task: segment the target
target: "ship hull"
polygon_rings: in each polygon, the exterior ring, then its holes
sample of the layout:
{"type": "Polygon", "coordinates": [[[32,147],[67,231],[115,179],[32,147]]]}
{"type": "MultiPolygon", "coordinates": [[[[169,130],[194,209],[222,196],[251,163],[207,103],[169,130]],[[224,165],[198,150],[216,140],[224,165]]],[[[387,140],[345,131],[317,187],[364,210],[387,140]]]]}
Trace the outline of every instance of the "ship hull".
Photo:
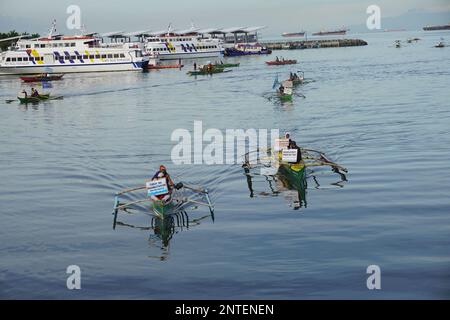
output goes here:
{"type": "Polygon", "coordinates": [[[443,26],[436,26],[424,27],[423,30],[426,31],[433,31],[446,30],[450,30],[450,25],[445,25],[443,26]]]}
{"type": "Polygon", "coordinates": [[[331,31],[329,32],[319,32],[311,34],[314,36],[319,36],[336,35],[345,35],[347,31],[331,31]]]}
{"type": "Polygon", "coordinates": [[[163,53],[158,55],[159,60],[168,60],[189,59],[193,59],[208,58],[221,57],[223,53],[223,51],[217,50],[218,51],[198,52],[186,52],[175,53],[165,54],[163,53]]]}
{"type": "Polygon", "coordinates": [[[298,33],[283,33],[282,36],[285,37],[304,37],[305,33],[306,32],[300,32],[298,33]]]}
{"type": "Polygon", "coordinates": [[[148,61],[142,62],[134,62],[112,63],[105,63],[73,64],[61,65],[63,64],[41,65],[17,66],[0,66],[0,75],[21,75],[30,74],[53,73],[73,73],[96,72],[104,72],[127,71],[141,71],[147,67],[148,61]]]}

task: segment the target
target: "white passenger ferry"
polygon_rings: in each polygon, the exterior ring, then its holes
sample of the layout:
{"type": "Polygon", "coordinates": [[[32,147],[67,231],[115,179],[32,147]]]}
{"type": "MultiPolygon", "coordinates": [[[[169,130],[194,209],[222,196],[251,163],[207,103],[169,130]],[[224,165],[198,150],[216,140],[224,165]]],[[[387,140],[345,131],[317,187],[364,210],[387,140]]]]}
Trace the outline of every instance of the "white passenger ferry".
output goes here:
{"type": "Polygon", "coordinates": [[[99,38],[94,35],[65,37],[61,35],[51,35],[51,32],[47,38],[43,38],[27,40],[21,39],[7,51],[0,53],[0,75],[19,74],[60,73],[94,72],[115,71],[141,71],[147,66],[149,57],[144,57],[141,47],[128,44],[120,44],[108,45],[102,44],[99,38]]]}
{"type": "Polygon", "coordinates": [[[197,32],[198,29],[192,28],[184,31],[172,32],[169,27],[169,31],[164,31],[152,33],[150,37],[145,38],[144,45],[145,53],[151,56],[156,56],[161,60],[187,59],[194,58],[212,58],[222,56],[224,51],[221,40],[216,38],[203,38],[202,35],[197,32]]]}

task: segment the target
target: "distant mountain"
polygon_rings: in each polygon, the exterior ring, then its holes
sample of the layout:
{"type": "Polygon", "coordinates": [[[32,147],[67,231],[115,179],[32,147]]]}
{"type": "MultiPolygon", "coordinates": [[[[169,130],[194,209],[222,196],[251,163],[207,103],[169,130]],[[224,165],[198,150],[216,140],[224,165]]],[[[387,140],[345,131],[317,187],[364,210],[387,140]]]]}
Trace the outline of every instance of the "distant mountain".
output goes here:
{"type": "MultiPolygon", "coordinates": [[[[420,30],[425,26],[430,25],[438,25],[450,23],[450,11],[444,12],[430,12],[414,9],[416,10],[411,10],[404,14],[399,16],[393,17],[382,17],[381,24],[381,30],[389,29],[393,29],[420,30]]],[[[349,26],[349,28],[353,34],[353,32],[358,33],[369,32],[372,30],[368,30],[366,24],[364,24],[349,26]]],[[[372,31],[378,31],[377,29],[372,31]]]]}

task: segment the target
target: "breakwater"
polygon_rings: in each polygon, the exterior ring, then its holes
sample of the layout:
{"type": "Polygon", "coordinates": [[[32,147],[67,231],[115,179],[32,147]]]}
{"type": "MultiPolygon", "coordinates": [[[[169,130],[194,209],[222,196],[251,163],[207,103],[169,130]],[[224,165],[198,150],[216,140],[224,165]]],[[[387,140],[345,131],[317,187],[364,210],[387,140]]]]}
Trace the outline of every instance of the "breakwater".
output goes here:
{"type": "Polygon", "coordinates": [[[325,48],[332,47],[341,47],[360,46],[364,46],[368,44],[366,41],[359,39],[315,39],[313,40],[298,40],[294,41],[290,40],[280,41],[262,41],[261,44],[272,50],[297,49],[325,48]]]}

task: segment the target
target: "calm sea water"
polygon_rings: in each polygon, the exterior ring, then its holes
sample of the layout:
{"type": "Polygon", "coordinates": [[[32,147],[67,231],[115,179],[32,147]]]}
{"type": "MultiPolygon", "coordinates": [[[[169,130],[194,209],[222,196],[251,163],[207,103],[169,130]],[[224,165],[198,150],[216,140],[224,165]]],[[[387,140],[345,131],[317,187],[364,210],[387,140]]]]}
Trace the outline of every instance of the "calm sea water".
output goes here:
{"type": "Polygon", "coordinates": [[[51,90],[54,95],[64,95],[64,99],[33,105],[6,104],[19,90],[30,87],[11,77],[0,77],[0,254],[0,298],[135,298],[140,299],[213,298],[286,299],[330,298],[450,298],[450,49],[433,48],[441,36],[450,37],[448,33],[405,32],[358,36],[370,44],[364,47],[285,51],[277,51],[270,57],[254,57],[228,60],[242,65],[229,73],[194,79],[185,74],[189,68],[157,72],[66,75],[63,81],[55,82],[51,90]],[[294,211],[290,204],[288,191],[273,195],[268,182],[261,177],[252,181],[256,197],[251,197],[241,165],[206,166],[194,165],[175,166],[171,161],[171,132],[178,127],[193,131],[193,120],[202,120],[204,129],[264,128],[290,131],[301,146],[321,150],[349,169],[346,182],[335,186],[340,177],[325,169],[316,169],[315,179],[310,175],[306,196],[307,206],[294,211]],[[171,238],[165,241],[150,227],[151,217],[141,213],[120,215],[121,225],[112,231],[112,210],[114,193],[120,189],[141,185],[162,162],[177,179],[209,187],[216,208],[214,221],[204,209],[188,210],[189,224],[173,228],[171,238]],[[304,70],[306,77],[313,81],[298,89],[307,98],[295,97],[293,104],[281,104],[272,98],[272,83],[277,74],[282,79],[295,70],[304,70]],[[66,267],[77,264],[82,269],[82,289],[70,291],[66,289],[66,267]],[[372,292],[366,288],[366,267],[380,265],[382,290],[372,292]],[[263,62],[276,56],[299,59],[298,66],[268,67],[263,62]],[[397,49],[392,46],[395,39],[404,39],[419,36],[421,41],[397,49]]]}

